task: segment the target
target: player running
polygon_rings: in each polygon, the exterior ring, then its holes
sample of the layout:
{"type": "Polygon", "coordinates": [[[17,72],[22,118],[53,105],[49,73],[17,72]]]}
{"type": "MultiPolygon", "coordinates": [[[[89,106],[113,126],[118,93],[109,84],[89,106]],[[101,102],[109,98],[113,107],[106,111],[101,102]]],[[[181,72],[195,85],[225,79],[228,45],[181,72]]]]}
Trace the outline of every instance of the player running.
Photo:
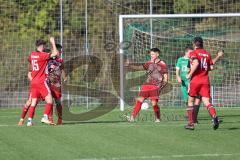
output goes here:
{"type": "MultiPolygon", "coordinates": [[[[64,62],[62,58],[60,58],[61,51],[62,47],[60,44],[56,44],[57,49],[59,53],[57,56],[51,58],[48,62],[48,84],[50,88],[51,92],[56,104],[56,107],[58,118],[57,126],[62,124],[62,111],[61,96],[62,96],[61,92],[61,88],[62,78],[65,83],[67,79],[66,74],[64,70],[64,62]]],[[[50,123],[53,124],[54,124],[52,115],[53,113],[53,111],[51,111],[49,117],[50,123]]]]}
{"type": "Polygon", "coordinates": [[[50,121],[48,120],[48,116],[52,109],[53,105],[52,100],[52,96],[50,92],[50,90],[46,82],[47,75],[46,72],[47,63],[49,59],[50,58],[56,56],[58,52],[56,47],[54,38],[52,37],[51,36],[50,41],[50,42],[52,46],[52,53],[50,54],[44,51],[46,47],[46,43],[44,40],[40,40],[42,39],[36,41],[36,51],[32,52],[29,56],[29,61],[31,65],[32,69],[32,73],[31,74],[32,78],[31,83],[31,89],[30,93],[32,94],[32,99],[31,104],[28,111],[28,119],[27,126],[31,126],[33,125],[32,121],[36,105],[37,105],[37,99],[41,97],[45,99],[46,105],[44,112],[44,116],[41,121],[42,122],[50,125],[50,121]]]}
{"type": "Polygon", "coordinates": [[[143,65],[143,69],[145,69],[146,70],[147,78],[146,82],[141,86],[141,90],[138,97],[134,108],[133,109],[132,115],[130,119],[130,122],[134,122],[134,120],[141,108],[143,102],[146,98],[150,98],[152,103],[153,108],[155,115],[155,122],[160,122],[160,109],[157,104],[159,98],[160,90],[167,84],[168,78],[168,73],[167,66],[165,62],[159,58],[160,52],[161,51],[157,48],[153,48],[149,50],[150,57],[151,55],[151,60],[147,62],[143,65]]]}
{"type": "Polygon", "coordinates": [[[208,110],[213,122],[213,128],[214,130],[218,129],[219,125],[219,121],[217,115],[216,116],[216,111],[212,104],[210,102],[210,84],[209,80],[208,71],[213,69],[213,63],[210,55],[203,47],[203,39],[200,37],[195,37],[193,41],[194,51],[190,53],[190,59],[191,69],[189,73],[187,74],[187,78],[190,79],[189,93],[188,102],[188,108],[187,110],[189,123],[185,126],[185,130],[186,129],[194,130],[193,115],[193,110],[195,97],[199,95],[202,97],[202,101],[208,110]]]}

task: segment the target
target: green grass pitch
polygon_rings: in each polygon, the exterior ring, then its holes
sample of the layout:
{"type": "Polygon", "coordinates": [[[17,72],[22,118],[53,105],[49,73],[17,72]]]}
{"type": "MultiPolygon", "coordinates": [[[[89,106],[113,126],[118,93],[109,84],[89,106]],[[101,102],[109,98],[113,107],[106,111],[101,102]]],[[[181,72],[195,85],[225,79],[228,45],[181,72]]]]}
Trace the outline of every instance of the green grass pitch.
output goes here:
{"type": "Polygon", "coordinates": [[[162,121],[156,124],[152,120],[152,109],[142,111],[138,121],[132,124],[128,123],[122,118],[122,114],[130,113],[130,109],[123,113],[117,109],[99,118],[83,123],[78,122],[72,123],[68,122],[61,126],[49,126],[41,124],[40,120],[42,113],[42,108],[38,108],[34,121],[35,125],[31,127],[22,126],[20,127],[16,125],[19,119],[21,108],[16,109],[0,109],[0,159],[5,160],[159,160],[239,160],[240,154],[240,108],[217,108],[218,114],[223,121],[218,130],[214,131],[208,114],[205,109],[200,109],[199,122],[194,131],[185,130],[183,127],[186,122],[185,118],[186,112],[184,108],[173,108],[169,109],[165,108],[161,108],[162,116],[162,121]]]}

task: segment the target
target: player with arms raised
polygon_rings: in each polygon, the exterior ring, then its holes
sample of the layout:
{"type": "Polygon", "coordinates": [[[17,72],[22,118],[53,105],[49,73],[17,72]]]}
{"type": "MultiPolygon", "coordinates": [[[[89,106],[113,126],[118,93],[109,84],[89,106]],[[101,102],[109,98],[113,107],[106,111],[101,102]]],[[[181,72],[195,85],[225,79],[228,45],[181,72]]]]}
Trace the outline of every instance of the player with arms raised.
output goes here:
{"type": "Polygon", "coordinates": [[[209,77],[208,75],[209,71],[213,69],[213,63],[210,55],[203,47],[203,39],[200,37],[195,37],[193,41],[193,43],[194,51],[190,53],[190,61],[191,67],[190,71],[187,76],[188,79],[192,79],[190,81],[188,103],[188,108],[187,110],[189,123],[185,126],[185,130],[186,129],[194,130],[193,117],[193,110],[195,97],[199,95],[202,97],[202,101],[208,110],[213,122],[213,129],[216,130],[219,126],[219,122],[218,118],[216,114],[216,110],[210,102],[210,84],[209,77]]]}
{"type": "MultiPolygon", "coordinates": [[[[61,83],[62,77],[64,82],[67,80],[66,74],[64,70],[64,62],[62,58],[60,58],[61,51],[62,47],[60,44],[56,44],[57,49],[59,53],[58,55],[49,59],[48,64],[48,84],[50,88],[51,92],[56,104],[56,108],[58,117],[58,121],[57,124],[60,125],[62,124],[62,113],[61,96],[62,96],[61,91],[61,83]]],[[[49,117],[51,124],[54,124],[52,115],[52,111],[51,110],[49,117]]]]}
{"type": "Polygon", "coordinates": [[[53,105],[52,94],[51,96],[50,90],[46,82],[47,75],[46,70],[47,65],[49,58],[56,56],[58,52],[56,47],[54,38],[52,37],[51,36],[50,41],[50,42],[52,46],[52,52],[51,54],[44,52],[46,44],[46,42],[45,41],[40,39],[36,41],[36,51],[32,52],[29,56],[29,61],[32,67],[31,78],[32,76],[31,85],[31,91],[32,97],[31,106],[29,107],[28,114],[28,119],[27,126],[31,126],[33,125],[32,121],[36,105],[37,105],[37,99],[41,97],[45,99],[46,105],[44,112],[44,118],[41,120],[43,123],[50,124],[50,121],[48,120],[48,116],[52,109],[53,105]]]}
{"type": "MultiPolygon", "coordinates": [[[[61,88],[60,86],[62,77],[65,82],[67,79],[66,74],[64,70],[64,66],[63,61],[59,56],[61,53],[62,46],[60,44],[56,44],[56,47],[58,51],[58,55],[55,57],[50,58],[48,62],[48,72],[47,81],[50,88],[51,92],[52,95],[55,100],[57,113],[58,117],[58,123],[56,124],[61,125],[62,123],[62,113],[61,96],[61,88]]],[[[18,123],[19,126],[22,126],[24,123],[24,119],[27,112],[31,104],[32,99],[30,91],[32,90],[29,87],[29,92],[28,99],[25,104],[22,110],[21,117],[18,123]]],[[[28,78],[31,83],[32,78],[31,74],[32,70],[32,68],[30,64],[28,75],[28,78]]],[[[52,116],[52,111],[51,111],[49,116],[50,124],[54,124],[52,116]]],[[[46,50],[46,52],[50,53],[50,50],[46,50]]],[[[38,101],[41,101],[41,99],[38,99],[38,101]]]]}

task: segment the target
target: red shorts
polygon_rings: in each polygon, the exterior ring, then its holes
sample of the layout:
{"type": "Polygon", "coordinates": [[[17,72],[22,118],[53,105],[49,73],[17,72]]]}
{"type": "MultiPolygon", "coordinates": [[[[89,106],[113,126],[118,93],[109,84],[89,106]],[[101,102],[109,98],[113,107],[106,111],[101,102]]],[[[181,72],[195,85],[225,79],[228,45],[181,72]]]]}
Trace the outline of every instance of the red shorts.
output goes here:
{"type": "MultiPolygon", "coordinates": [[[[28,95],[28,100],[30,100],[31,102],[32,96],[31,90],[28,95]]],[[[42,99],[43,101],[45,100],[41,97],[38,97],[37,99],[37,103],[39,103],[42,99]]]]}
{"type": "Polygon", "coordinates": [[[32,98],[45,98],[50,92],[50,90],[46,82],[43,83],[36,84],[32,84],[31,87],[31,94],[32,98]]]}
{"type": "Polygon", "coordinates": [[[62,95],[61,92],[61,88],[60,87],[56,87],[56,86],[50,84],[49,86],[50,86],[51,93],[54,99],[60,99],[62,95]]]}
{"type": "Polygon", "coordinates": [[[141,88],[139,95],[140,97],[149,98],[152,100],[158,100],[159,98],[160,92],[159,92],[160,90],[158,86],[154,85],[142,85],[141,88]]]}
{"type": "Polygon", "coordinates": [[[210,98],[210,84],[202,84],[192,83],[190,82],[189,88],[188,95],[192,97],[195,97],[200,95],[201,97],[205,97],[210,98]]]}

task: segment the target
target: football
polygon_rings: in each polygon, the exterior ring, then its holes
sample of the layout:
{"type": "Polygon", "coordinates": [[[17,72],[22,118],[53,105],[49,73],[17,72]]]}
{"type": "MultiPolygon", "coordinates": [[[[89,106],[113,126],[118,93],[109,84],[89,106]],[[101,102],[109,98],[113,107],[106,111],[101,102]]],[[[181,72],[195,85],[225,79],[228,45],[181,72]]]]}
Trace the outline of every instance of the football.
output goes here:
{"type": "Polygon", "coordinates": [[[143,110],[145,110],[149,108],[149,106],[147,102],[143,102],[141,108],[143,110]]]}

